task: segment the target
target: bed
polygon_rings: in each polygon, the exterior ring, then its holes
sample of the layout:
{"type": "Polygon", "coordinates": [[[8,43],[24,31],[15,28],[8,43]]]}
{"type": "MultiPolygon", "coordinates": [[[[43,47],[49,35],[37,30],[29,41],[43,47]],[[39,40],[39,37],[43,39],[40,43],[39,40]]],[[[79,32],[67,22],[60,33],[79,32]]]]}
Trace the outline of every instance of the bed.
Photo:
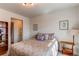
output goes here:
{"type": "Polygon", "coordinates": [[[34,38],[31,39],[22,41],[11,45],[10,54],[10,56],[57,56],[58,52],[58,41],[54,38],[53,40],[49,40],[41,41],[37,40],[34,38]]]}

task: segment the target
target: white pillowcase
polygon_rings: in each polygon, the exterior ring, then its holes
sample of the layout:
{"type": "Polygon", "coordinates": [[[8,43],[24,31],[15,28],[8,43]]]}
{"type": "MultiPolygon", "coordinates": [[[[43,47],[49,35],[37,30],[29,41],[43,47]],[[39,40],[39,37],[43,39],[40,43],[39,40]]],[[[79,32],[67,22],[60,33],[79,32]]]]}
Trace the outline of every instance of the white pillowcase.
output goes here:
{"type": "Polygon", "coordinates": [[[48,40],[49,39],[49,35],[47,34],[45,34],[45,40],[48,40]]]}

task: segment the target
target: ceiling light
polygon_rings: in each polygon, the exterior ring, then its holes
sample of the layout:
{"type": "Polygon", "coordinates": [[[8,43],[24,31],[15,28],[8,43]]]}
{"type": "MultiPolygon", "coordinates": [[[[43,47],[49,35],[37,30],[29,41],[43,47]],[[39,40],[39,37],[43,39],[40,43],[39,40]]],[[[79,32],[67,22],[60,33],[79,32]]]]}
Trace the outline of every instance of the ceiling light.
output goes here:
{"type": "Polygon", "coordinates": [[[35,4],[31,3],[24,3],[22,5],[27,7],[31,7],[35,4]]]}

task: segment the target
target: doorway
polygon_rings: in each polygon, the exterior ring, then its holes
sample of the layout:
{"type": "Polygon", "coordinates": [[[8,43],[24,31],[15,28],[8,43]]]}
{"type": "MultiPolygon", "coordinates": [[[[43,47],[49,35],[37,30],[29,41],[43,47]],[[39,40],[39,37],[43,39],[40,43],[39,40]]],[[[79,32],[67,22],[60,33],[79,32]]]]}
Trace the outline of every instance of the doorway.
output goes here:
{"type": "Polygon", "coordinates": [[[19,19],[13,18],[11,18],[11,44],[22,41],[23,39],[23,21],[19,19]]]}

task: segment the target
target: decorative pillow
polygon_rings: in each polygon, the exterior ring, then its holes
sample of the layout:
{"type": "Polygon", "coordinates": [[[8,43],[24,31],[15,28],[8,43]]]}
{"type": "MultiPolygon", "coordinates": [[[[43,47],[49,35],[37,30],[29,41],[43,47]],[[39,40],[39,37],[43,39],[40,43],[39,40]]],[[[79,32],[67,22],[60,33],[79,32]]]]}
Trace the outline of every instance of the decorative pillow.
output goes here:
{"type": "Polygon", "coordinates": [[[40,33],[39,33],[34,36],[36,37],[34,38],[39,39],[39,37],[40,33]]]}
{"type": "Polygon", "coordinates": [[[45,38],[44,34],[40,33],[38,34],[37,35],[36,39],[39,40],[45,40],[45,38]]]}
{"type": "Polygon", "coordinates": [[[50,33],[49,36],[49,40],[55,39],[54,38],[54,33],[50,33]]]}
{"type": "Polygon", "coordinates": [[[44,34],[45,38],[45,40],[48,40],[49,38],[49,34],[45,33],[47,34],[44,34]]]}
{"type": "Polygon", "coordinates": [[[38,40],[50,40],[54,39],[54,33],[39,33],[34,37],[38,40]]]}
{"type": "Polygon", "coordinates": [[[39,40],[41,35],[41,33],[38,33],[36,39],[39,40]]]}
{"type": "Polygon", "coordinates": [[[40,40],[45,40],[45,37],[43,33],[42,36],[41,35],[40,40]]]}

